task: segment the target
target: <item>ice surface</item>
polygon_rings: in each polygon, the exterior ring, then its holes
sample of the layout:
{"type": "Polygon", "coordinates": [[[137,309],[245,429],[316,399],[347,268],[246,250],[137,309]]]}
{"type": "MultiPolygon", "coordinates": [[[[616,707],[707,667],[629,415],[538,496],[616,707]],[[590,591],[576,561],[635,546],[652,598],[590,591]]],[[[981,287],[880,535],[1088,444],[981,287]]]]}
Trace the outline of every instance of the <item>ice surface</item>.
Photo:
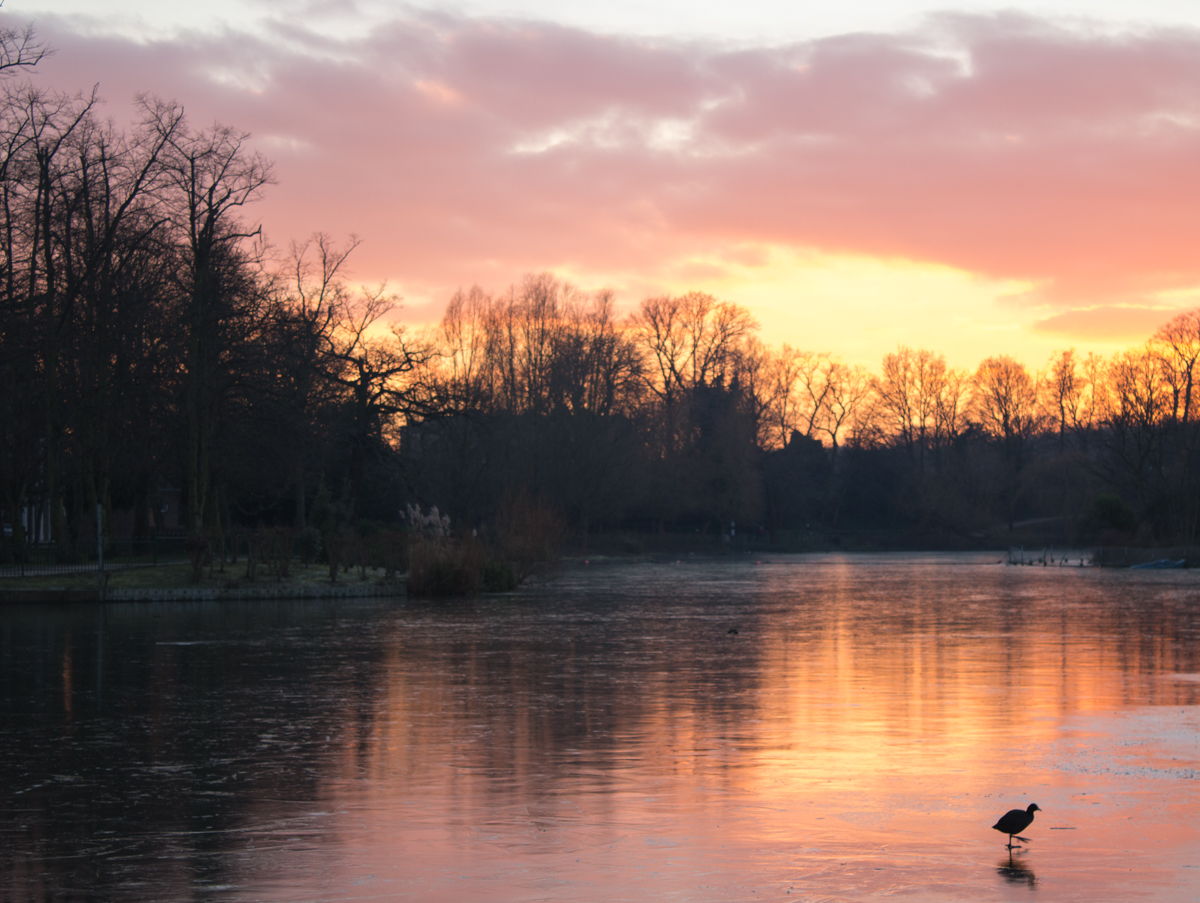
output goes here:
{"type": "Polygon", "coordinates": [[[1200,883],[1200,708],[1200,607],[1193,573],[1004,567],[992,556],[880,555],[593,565],[513,595],[452,602],[381,600],[152,604],[0,609],[0,899],[560,901],[862,900],[890,896],[926,901],[1044,899],[1195,901],[1200,883]],[[1043,810],[1012,855],[991,825],[1002,812],[1033,801],[1043,810]]]}

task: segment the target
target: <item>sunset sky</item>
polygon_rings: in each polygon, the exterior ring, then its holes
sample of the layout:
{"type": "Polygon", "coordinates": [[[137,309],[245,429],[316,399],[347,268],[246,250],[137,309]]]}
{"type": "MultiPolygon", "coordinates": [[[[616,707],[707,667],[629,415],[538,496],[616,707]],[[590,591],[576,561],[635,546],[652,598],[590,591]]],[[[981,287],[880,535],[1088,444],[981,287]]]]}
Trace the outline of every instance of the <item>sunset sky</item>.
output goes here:
{"type": "Polygon", "coordinates": [[[1141,342],[1175,312],[1200,305],[1200,2],[1171,0],[1063,0],[1017,6],[852,0],[840,2],[639,3],[567,4],[550,0],[483,0],[459,4],[332,0],[214,0],[187,11],[156,0],[6,0],[0,18],[9,27],[31,21],[56,52],[32,77],[42,87],[73,91],[99,86],[107,115],[126,122],[138,91],[183,103],[194,127],[218,121],[253,133],[252,145],[274,161],[277,182],[251,214],[280,249],[317,231],[363,240],[352,260],[356,281],[387,284],[405,297],[404,321],[433,321],[457,285],[502,289],[526,272],[551,270],[584,289],[612,287],[626,307],[651,294],[701,289],[752,309],[768,341],[830,352],[873,367],[899,343],[944,351],[952,364],[973,367],[988,354],[1009,353],[1040,367],[1054,348],[1109,351],[1141,342]]]}

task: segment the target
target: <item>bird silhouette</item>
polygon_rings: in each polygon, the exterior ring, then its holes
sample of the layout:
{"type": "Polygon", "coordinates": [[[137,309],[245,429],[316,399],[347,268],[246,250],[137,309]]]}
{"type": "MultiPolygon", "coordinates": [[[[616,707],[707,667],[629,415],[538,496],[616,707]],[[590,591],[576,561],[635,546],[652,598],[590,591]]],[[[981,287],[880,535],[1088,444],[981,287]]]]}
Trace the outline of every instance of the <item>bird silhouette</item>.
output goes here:
{"type": "Polygon", "coordinates": [[[1014,836],[1023,841],[1028,839],[1017,836],[1033,822],[1035,811],[1041,811],[1036,804],[1030,804],[1026,810],[1017,809],[1011,810],[1004,814],[992,828],[1009,836],[1008,849],[1013,847],[1012,841],[1014,836]]]}

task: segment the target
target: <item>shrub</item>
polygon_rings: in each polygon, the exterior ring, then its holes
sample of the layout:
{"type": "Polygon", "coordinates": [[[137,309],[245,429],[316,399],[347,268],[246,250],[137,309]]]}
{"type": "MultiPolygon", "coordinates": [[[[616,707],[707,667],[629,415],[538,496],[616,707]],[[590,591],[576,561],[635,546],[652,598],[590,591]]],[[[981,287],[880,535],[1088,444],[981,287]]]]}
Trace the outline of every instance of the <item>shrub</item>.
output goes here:
{"type": "Polygon", "coordinates": [[[491,545],[485,545],[473,535],[456,537],[451,534],[449,517],[441,514],[435,506],[425,515],[418,506],[408,506],[407,517],[412,536],[408,551],[409,563],[408,592],[413,595],[424,596],[469,595],[480,591],[505,592],[514,590],[530,575],[544,568],[556,558],[556,545],[562,534],[562,525],[546,507],[531,502],[524,496],[519,496],[504,507],[491,545]]]}
{"type": "Polygon", "coordinates": [[[325,533],[323,540],[329,566],[330,582],[336,583],[339,569],[351,567],[357,560],[357,553],[360,543],[356,534],[348,530],[343,530],[335,533],[325,533]]]}
{"type": "Polygon", "coordinates": [[[388,530],[378,533],[373,539],[373,555],[376,565],[385,569],[385,577],[389,579],[406,570],[408,553],[408,535],[400,531],[388,530]]]}
{"type": "Polygon", "coordinates": [[[436,536],[420,536],[413,540],[409,549],[409,566],[408,591],[410,595],[440,597],[475,594],[480,590],[484,568],[482,551],[476,543],[456,541],[448,537],[436,536]]]}
{"type": "Polygon", "coordinates": [[[509,563],[518,583],[522,583],[531,576],[548,568],[558,559],[558,547],[565,530],[561,521],[549,507],[531,498],[524,493],[519,493],[504,505],[497,521],[497,552],[499,558],[509,563]]]}
{"type": "Polygon", "coordinates": [[[617,544],[620,551],[629,554],[642,554],[643,550],[643,545],[640,539],[633,537],[622,535],[618,540],[617,544]]]}
{"type": "Polygon", "coordinates": [[[272,528],[259,528],[264,535],[263,551],[268,570],[280,581],[290,576],[290,565],[293,554],[297,532],[294,527],[276,527],[272,528]]]}
{"type": "Polygon", "coordinates": [[[296,548],[301,562],[307,566],[312,564],[320,558],[322,553],[322,539],[320,531],[315,526],[306,526],[298,535],[296,539],[296,548]]]}
{"type": "Polygon", "coordinates": [[[1116,494],[1102,494],[1097,496],[1084,518],[1084,531],[1092,535],[1100,534],[1103,542],[1105,535],[1109,536],[1109,542],[1129,540],[1112,539],[1111,534],[1132,534],[1137,526],[1138,518],[1133,509],[1116,494]]]}
{"type": "Polygon", "coordinates": [[[494,560],[489,560],[484,566],[481,581],[483,592],[510,592],[516,589],[519,583],[518,577],[514,568],[506,562],[494,560]]]}
{"type": "Polygon", "coordinates": [[[185,549],[188,554],[191,566],[191,582],[196,583],[201,582],[204,564],[211,562],[211,553],[209,537],[206,533],[190,533],[185,540],[185,549]]]}

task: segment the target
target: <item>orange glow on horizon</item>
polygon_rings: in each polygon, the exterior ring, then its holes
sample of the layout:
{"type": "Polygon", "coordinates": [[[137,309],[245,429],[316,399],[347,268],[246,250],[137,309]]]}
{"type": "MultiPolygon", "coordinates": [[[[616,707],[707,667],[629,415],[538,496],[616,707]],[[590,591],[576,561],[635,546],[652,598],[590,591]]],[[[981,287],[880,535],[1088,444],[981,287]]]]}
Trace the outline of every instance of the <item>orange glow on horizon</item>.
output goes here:
{"type": "MultiPolygon", "coordinates": [[[[743,243],[715,252],[676,259],[646,274],[625,271],[608,273],[570,266],[552,267],[551,272],[583,290],[614,289],[622,309],[632,311],[643,298],[699,290],[746,307],[760,323],[760,338],[768,344],[831,353],[848,362],[877,370],[881,358],[901,344],[945,354],[949,365],[973,370],[984,358],[1000,354],[1012,355],[1034,369],[1042,367],[1053,353],[1070,348],[1106,356],[1144,343],[1160,325],[1182,311],[1200,305],[1200,294],[1188,291],[1161,294],[1144,305],[1080,307],[1066,311],[1036,302],[1036,284],[988,279],[945,265],[743,243]]],[[[437,323],[453,288],[417,287],[398,314],[398,320],[420,326],[437,323]]],[[[485,290],[500,294],[508,285],[481,284],[485,290]]]]}

